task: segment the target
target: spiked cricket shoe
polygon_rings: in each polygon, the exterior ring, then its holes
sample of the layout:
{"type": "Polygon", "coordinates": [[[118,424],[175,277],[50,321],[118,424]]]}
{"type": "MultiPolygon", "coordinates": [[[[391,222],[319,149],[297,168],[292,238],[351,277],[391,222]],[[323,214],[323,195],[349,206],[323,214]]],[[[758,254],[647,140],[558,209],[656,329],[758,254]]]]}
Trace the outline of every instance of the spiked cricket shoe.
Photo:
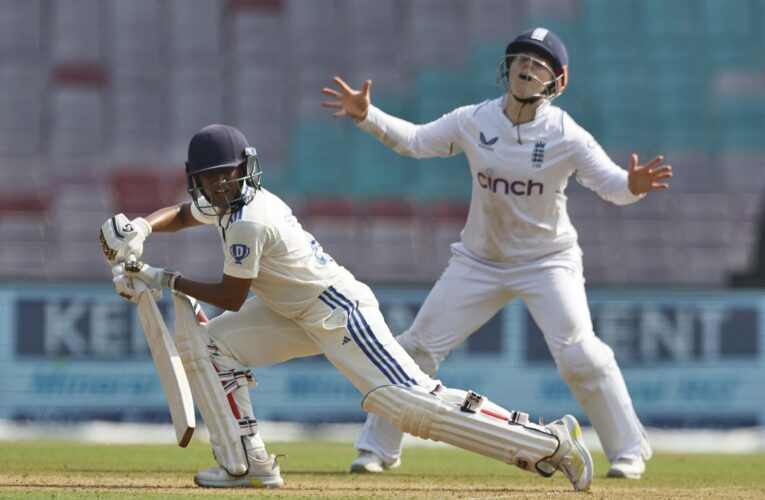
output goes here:
{"type": "Polygon", "coordinates": [[[559,446],[550,460],[550,464],[565,474],[572,484],[576,491],[587,491],[590,487],[593,475],[593,462],[590,454],[583,441],[579,423],[571,414],[566,416],[547,425],[546,429],[552,432],[559,439],[559,446]]]}
{"type": "Polygon", "coordinates": [[[393,469],[397,468],[402,464],[399,458],[392,462],[387,462],[374,453],[366,450],[359,450],[358,456],[352,461],[350,469],[352,473],[380,473],[387,469],[393,469]]]}
{"type": "Polygon", "coordinates": [[[193,479],[198,486],[217,488],[249,487],[258,488],[279,488],[285,484],[280,474],[280,468],[275,455],[271,454],[266,460],[261,461],[257,461],[250,457],[249,459],[250,467],[248,473],[243,476],[231,476],[223,467],[218,467],[212,468],[198,472],[193,479]]]}
{"type": "Polygon", "coordinates": [[[643,460],[639,458],[635,459],[618,459],[613,462],[607,474],[608,477],[615,478],[640,479],[645,471],[645,464],[643,460]]]}

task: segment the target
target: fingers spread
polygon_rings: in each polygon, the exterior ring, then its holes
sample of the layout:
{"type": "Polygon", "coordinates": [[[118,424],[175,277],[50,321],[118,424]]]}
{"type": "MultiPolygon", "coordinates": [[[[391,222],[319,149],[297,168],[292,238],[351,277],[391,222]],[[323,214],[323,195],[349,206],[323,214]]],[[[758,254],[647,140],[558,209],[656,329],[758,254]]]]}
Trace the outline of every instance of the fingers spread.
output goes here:
{"type": "Polygon", "coordinates": [[[339,99],[343,96],[335,90],[330,88],[325,87],[322,89],[322,93],[329,96],[334,98],[339,99]]]}
{"type": "Polygon", "coordinates": [[[321,103],[323,107],[334,108],[342,108],[342,104],[337,102],[322,101],[322,103],[321,103]]]}
{"type": "Polygon", "coordinates": [[[651,168],[657,165],[664,159],[663,156],[659,155],[649,161],[645,166],[651,168]]]}
{"type": "Polygon", "coordinates": [[[351,94],[354,92],[346,83],[343,79],[338,76],[334,76],[333,80],[341,89],[345,94],[351,94]]]}

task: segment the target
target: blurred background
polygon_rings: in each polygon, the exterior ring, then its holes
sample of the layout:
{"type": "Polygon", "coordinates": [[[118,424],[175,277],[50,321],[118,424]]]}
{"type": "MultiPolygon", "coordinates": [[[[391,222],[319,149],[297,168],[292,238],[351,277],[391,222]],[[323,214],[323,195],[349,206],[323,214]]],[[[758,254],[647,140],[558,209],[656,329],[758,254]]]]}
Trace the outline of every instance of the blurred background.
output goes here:
{"type": "MultiPolygon", "coordinates": [[[[765,0],[0,0],[0,312],[0,418],[12,421],[167,421],[166,409],[132,306],[113,296],[96,236],[100,224],[116,212],[138,216],[187,198],[183,168],[189,137],[202,126],[218,121],[239,127],[258,150],[265,186],[283,198],[333,257],[374,288],[395,334],[405,329],[446,262],[467,214],[471,180],[464,156],[418,161],[400,157],[345,120],[336,120],[321,105],[321,90],[338,74],[355,87],[372,78],[372,100],[383,110],[415,122],[428,122],[458,106],[496,97],[495,66],[509,40],[523,30],[543,25],[561,36],[570,55],[570,85],[556,103],[596,137],[617,163],[626,166],[633,151],[644,161],[662,153],[675,172],[671,188],[628,208],[610,205],[571,179],[567,192],[571,217],[580,234],[596,332],[615,348],[642,419],[654,427],[753,427],[765,422],[765,318],[765,245],[761,217],[765,174],[765,0]]],[[[443,380],[485,392],[501,403],[552,416],[575,407],[525,309],[516,300],[444,363],[443,380]],[[505,383],[523,377],[523,387],[505,383]]],[[[322,360],[311,358],[255,373],[264,383],[253,394],[260,419],[295,419],[294,405],[304,409],[298,421],[361,421],[356,391],[322,360]]],[[[172,235],[151,235],[144,260],[204,280],[218,279],[222,269],[218,236],[210,228],[197,228],[172,235]]]]}

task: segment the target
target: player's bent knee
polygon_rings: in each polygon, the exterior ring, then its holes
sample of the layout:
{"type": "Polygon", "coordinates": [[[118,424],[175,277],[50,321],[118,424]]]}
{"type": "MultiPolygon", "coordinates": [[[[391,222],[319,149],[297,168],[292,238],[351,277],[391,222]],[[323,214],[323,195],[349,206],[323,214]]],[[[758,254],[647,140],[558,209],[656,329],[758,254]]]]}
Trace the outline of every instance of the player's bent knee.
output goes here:
{"type": "Polygon", "coordinates": [[[614,354],[610,347],[603,342],[597,337],[593,336],[580,342],[566,346],[556,355],[556,362],[561,376],[570,383],[585,382],[601,378],[615,363],[614,354]]]}

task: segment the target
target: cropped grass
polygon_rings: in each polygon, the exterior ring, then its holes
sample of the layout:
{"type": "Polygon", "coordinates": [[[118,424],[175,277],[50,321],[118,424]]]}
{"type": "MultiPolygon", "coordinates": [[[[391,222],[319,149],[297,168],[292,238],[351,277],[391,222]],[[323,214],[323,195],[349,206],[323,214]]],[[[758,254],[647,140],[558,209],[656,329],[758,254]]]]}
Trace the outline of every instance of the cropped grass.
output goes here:
{"type": "Polygon", "coordinates": [[[203,489],[195,486],[192,479],[195,471],[215,465],[208,445],[194,440],[187,449],[162,445],[100,445],[69,442],[32,441],[0,443],[0,498],[64,499],[97,498],[187,498],[192,497],[241,498],[362,499],[366,498],[415,499],[471,498],[480,499],[551,498],[689,498],[765,498],[765,455],[681,454],[656,454],[641,481],[606,479],[607,462],[602,454],[594,455],[596,472],[591,493],[575,493],[561,473],[545,479],[499,462],[447,447],[415,447],[406,449],[402,467],[379,475],[349,475],[348,467],[355,454],[351,443],[312,442],[269,443],[269,452],[288,455],[279,458],[286,486],[278,490],[234,489],[203,489]]]}

